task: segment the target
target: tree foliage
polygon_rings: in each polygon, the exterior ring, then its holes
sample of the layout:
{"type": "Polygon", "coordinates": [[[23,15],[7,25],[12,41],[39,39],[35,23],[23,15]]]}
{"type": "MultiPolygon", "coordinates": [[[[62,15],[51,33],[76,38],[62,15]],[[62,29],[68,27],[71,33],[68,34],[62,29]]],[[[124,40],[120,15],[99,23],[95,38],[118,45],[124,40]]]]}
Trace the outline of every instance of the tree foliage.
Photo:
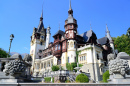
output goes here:
{"type": "Polygon", "coordinates": [[[77,63],[73,63],[69,64],[71,63],[66,63],[66,66],[67,70],[73,71],[76,66],[77,68],[77,63]]]}
{"type": "Polygon", "coordinates": [[[109,82],[106,80],[110,78],[109,77],[110,75],[108,69],[103,75],[103,82],[109,82]]]}
{"type": "MultiPolygon", "coordinates": [[[[67,70],[72,71],[73,71],[76,66],[77,68],[77,63],[66,63],[66,66],[67,70]]],[[[79,67],[82,67],[84,65],[80,64],[79,63],[79,67]]],[[[75,71],[76,71],[76,70],[75,69],[75,71]]]]}
{"type": "Polygon", "coordinates": [[[118,36],[116,39],[114,36],[113,40],[114,40],[115,49],[116,49],[120,52],[125,52],[130,55],[130,38],[126,35],[123,34],[122,36],[118,36]]]}
{"type": "Polygon", "coordinates": [[[130,28],[128,28],[126,35],[130,38],[130,28]]]}
{"type": "Polygon", "coordinates": [[[0,58],[7,58],[7,57],[9,54],[4,50],[0,48],[0,58]]]}
{"type": "Polygon", "coordinates": [[[59,70],[59,66],[55,65],[51,67],[52,69],[52,71],[58,71],[59,70]]]}
{"type": "Polygon", "coordinates": [[[82,74],[79,74],[76,78],[76,82],[86,83],[89,82],[89,78],[84,74],[80,73],[82,74]]]}

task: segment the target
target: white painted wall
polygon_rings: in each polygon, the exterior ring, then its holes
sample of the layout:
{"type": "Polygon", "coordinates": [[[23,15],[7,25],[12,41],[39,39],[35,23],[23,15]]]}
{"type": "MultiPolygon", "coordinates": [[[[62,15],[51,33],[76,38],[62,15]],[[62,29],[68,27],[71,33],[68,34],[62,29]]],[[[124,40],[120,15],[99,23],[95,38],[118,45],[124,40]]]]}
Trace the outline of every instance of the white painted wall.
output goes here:
{"type": "Polygon", "coordinates": [[[74,44],[75,40],[68,40],[67,44],[67,46],[69,42],[69,46],[67,52],[67,58],[69,61],[69,63],[71,63],[75,62],[76,52],[76,47],[75,49],[74,44]],[[68,58],[69,56],[69,60],[68,58]]]}
{"type": "Polygon", "coordinates": [[[67,58],[66,60],[67,56],[67,52],[63,52],[65,53],[62,53],[61,60],[62,61],[61,64],[66,64],[67,58]]]}

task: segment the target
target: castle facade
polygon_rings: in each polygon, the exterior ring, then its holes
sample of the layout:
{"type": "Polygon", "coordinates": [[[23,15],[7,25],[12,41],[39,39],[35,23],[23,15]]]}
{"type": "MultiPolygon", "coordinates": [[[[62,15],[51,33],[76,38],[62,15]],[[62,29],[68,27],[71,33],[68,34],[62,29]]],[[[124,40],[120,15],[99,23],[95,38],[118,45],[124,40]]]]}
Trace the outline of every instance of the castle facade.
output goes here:
{"type": "Polygon", "coordinates": [[[40,18],[40,22],[38,27],[33,29],[33,32],[31,38],[31,43],[30,54],[32,57],[33,61],[31,70],[33,74],[33,75],[37,75],[41,76],[46,72],[52,71],[51,70],[52,65],[61,65],[65,70],[66,68],[66,63],[74,63],[78,62],[78,63],[83,65],[81,69],[83,72],[90,73],[91,78],[96,81],[100,81],[102,75],[105,70],[105,69],[107,62],[107,55],[111,53],[114,53],[114,44],[107,26],[106,27],[106,36],[102,38],[98,39],[97,39],[96,35],[93,31],[93,30],[86,31],[82,34],[79,35],[77,32],[78,26],[77,21],[73,16],[73,11],[71,7],[71,2],[70,5],[68,12],[68,17],[65,21],[65,26],[64,24],[65,31],[58,30],[53,36],[54,40],[54,42],[50,42],[51,33],[50,31],[51,27],[50,26],[46,28],[44,27],[43,20],[43,11],[40,18]]]}

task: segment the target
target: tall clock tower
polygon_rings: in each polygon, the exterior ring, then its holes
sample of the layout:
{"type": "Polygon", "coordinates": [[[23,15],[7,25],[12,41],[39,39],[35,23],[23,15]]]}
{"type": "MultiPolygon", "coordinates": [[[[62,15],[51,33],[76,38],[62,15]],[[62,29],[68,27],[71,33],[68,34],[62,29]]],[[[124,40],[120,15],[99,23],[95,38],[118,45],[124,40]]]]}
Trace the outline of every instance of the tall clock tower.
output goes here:
{"type": "Polygon", "coordinates": [[[68,60],[68,63],[71,63],[76,62],[76,38],[77,30],[78,24],[77,26],[77,21],[73,16],[73,11],[71,7],[71,0],[70,1],[70,6],[68,12],[68,17],[65,21],[65,27],[64,25],[65,29],[65,35],[68,41],[67,42],[67,50],[68,56],[67,54],[68,58],[67,56],[68,60]]]}
{"type": "Polygon", "coordinates": [[[33,62],[32,60],[32,66],[31,70],[33,73],[34,67],[35,59],[41,59],[41,56],[38,56],[38,52],[45,49],[46,41],[45,43],[46,37],[46,29],[44,29],[43,20],[43,10],[40,18],[40,22],[38,28],[36,28],[34,27],[32,36],[31,37],[31,41],[30,46],[31,46],[30,50],[30,54],[32,57],[33,62]]]}

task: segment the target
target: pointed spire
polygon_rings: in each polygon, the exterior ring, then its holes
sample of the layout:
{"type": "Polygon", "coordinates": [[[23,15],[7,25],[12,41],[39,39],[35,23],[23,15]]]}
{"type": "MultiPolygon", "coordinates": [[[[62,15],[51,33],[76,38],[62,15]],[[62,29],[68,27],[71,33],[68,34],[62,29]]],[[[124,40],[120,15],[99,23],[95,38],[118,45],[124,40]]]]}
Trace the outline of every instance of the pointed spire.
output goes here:
{"type": "Polygon", "coordinates": [[[106,33],[109,33],[108,27],[106,23],[106,33]]]}
{"type": "Polygon", "coordinates": [[[70,4],[68,14],[73,16],[73,11],[71,5],[71,0],[70,0],[70,4]]]}
{"type": "Polygon", "coordinates": [[[71,5],[71,0],[70,1],[70,5],[69,10],[72,10],[71,5]]]}
{"type": "Polygon", "coordinates": [[[108,27],[106,23],[106,36],[109,40],[109,41],[113,43],[112,36],[111,38],[110,31],[109,32],[108,27]]]}
{"type": "Polygon", "coordinates": [[[40,19],[41,22],[43,19],[43,4],[42,7],[42,11],[40,19]]]}
{"type": "Polygon", "coordinates": [[[43,19],[43,7],[42,10],[41,16],[43,19]]]}

